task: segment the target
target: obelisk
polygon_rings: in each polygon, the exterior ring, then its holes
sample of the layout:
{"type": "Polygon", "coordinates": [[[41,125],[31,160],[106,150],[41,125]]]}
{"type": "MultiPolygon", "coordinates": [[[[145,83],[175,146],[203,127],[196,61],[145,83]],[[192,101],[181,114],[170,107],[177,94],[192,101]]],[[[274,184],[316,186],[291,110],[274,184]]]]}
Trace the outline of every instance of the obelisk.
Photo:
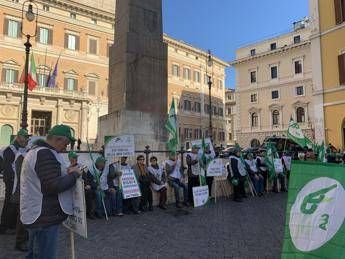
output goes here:
{"type": "Polygon", "coordinates": [[[146,145],[150,146],[151,150],[156,149],[165,150],[164,141],[166,141],[166,133],[164,126],[167,116],[167,46],[163,41],[162,8],[162,0],[117,0],[115,14],[115,34],[114,45],[110,48],[109,69],[109,84],[108,93],[109,103],[108,114],[100,118],[99,129],[99,137],[103,140],[103,136],[116,136],[124,134],[131,134],[135,136],[136,148],[143,150],[146,145]]]}

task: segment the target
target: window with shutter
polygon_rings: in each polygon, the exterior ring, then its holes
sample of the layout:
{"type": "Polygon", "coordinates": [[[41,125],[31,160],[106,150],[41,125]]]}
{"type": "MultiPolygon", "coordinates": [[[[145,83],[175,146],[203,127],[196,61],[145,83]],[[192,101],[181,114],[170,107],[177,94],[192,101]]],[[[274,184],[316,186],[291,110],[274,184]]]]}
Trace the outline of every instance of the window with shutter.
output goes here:
{"type": "Polygon", "coordinates": [[[336,24],[340,24],[344,22],[345,20],[345,0],[334,0],[335,13],[336,23],[336,24]]]}
{"type": "Polygon", "coordinates": [[[80,37],[79,36],[75,36],[76,45],[75,50],[79,50],[80,48],[80,37]]]}
{"type": "Polygon", "coordinates": [[[54,30],[50,29],[48,31],[48,44],[51,45],[53,44],[53,31],[54,30]]]}
{"type": "Polygon", "coordinates": [[[88,88],[88,93],[91,95],[96,95],[96,82],[94,81],[89,81],[88,88]]]}
{"type": "Polygon", "coordinates": [[[340,85],[345,85],[345,53],[343,54],[338,56],[338,60],[339,74],[339,79],[340,85]]]}
{"type": "Polygon", "coordinates": [[[89,39],[89,53],[92,54],[96,55],[97,53],[97,40],[95,39],[89,39]]]}
{"type": "Polygon", "coordinates": [[[20,29],[19,22],[17,21],[12,20],[8,20],[7,31],[7,36],[14,38],[18,38],[20,35],[20,29]]]}

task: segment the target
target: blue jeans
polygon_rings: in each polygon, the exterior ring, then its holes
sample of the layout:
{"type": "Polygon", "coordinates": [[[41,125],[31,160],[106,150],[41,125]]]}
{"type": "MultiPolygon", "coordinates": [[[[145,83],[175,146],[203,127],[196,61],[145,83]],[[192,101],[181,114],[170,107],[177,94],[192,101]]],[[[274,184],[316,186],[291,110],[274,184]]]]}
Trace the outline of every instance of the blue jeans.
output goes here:
{"type": "Polygon", "coordinates": [[[107,212],[111,215],[115,215],[123,212],[123,202],[122,191],[117,187],[115,187],[116,191],[115,193],[106,192],[108,193],[106,194],[107,204],[109,201],[109,205],[107,211],[109,208],[109,212],[107,212]]]}
{"type": "Polygon", "coordinates": [[[175,198],[176,203],[180,202],[180,197],[179,192],[181,188],[183,189],[184,201],[184,202],[188,202],[188,189],[187,185],[183,183],[178,179],[173,178],[170,183],[173,188],[174,188],[175,198]]]}
{"type": "Polygon", "coordinates": [[[29,235],[29,250],[26,259],[52,259],[56,258],[58,239],[58,235],[60,223],[59,225],[54,225],[47,227],[36,228],[28,229],[29,235]]]}
{"type": "Polygon", "coordinates": [[[252,176],[251,175],[251,179],[253,183],[255,190],[258,193],[256,194],[263,193],[264,191],[264,180],[259,174],[259,178],[258,180],[254,178],[256,177],[252,176]]]}

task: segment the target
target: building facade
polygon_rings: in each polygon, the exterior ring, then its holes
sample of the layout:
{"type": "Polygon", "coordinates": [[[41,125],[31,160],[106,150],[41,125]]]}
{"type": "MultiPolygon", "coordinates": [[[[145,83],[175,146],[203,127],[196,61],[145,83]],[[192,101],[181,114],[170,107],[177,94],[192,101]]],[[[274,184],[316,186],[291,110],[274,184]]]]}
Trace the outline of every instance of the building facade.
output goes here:
{"type": "Polygon", "coordinates": [[[234,145],[236,142],[235,128],[236,118],[236,94],[234,89],[226,89],[225,94],[225,111],[227,123],[227,145],[234,145]]]}
{"type": "MultiPolygon", "coordinates": [[[[113,18],[111,13],[107,13],[108,8],[106,4],[98,6],[99,11],[95,12],[93,7],[84,0],[79,2],[65,1],[36,1],[39,11],[37,33],[36,37],[31,39],[32,47],[36,64],[38,85],[36,89],[29,92],[28,105],[28,116],[29,132],[35,135],[45,135],[51,126],[62,123],[70,125],[73,129],[76,137],[81,138],[83,142],[88,138],[92,143],[95,139],[97,132],[97,117],[107,112],[108,58],[107,47],[113,42],[113,18]],[[56,84],[47,88],[47,78],[53,71],[58,59],[56,84]]],[[[0,108],[1,146],[9,143],[9,136],[20,128],[20,122],[22,106],[23,84],[18,83],[23,70],[25,61],[24,43],[26,39],[21,32],[21,17],[22,1],[11,1],[5,0],[0,2],[0,69],[1,73],[0,94],[0,108]]],[[[28,28],[26,20],[23,22],[23,29],[28,28]]]]}
{"type": "Polygon", "coordinates": [[[275,135],[278,136],[286,135],[287,128],[291,117],[298,123],[306,135],[313,138],[314,132],[313,119],[314,121],[314,112],[312,102],[312,71],[310,41],[310,32],[308,20],[304,20],[294,24],[294,29],[292,32],[238,49],[236,53],[236,60],[229,64],[236,69],[236,103],[237,107],[236,120],[236,132],[237,142],[242,146],[246,147],[250,146],[254,147],[260,145],[266,137],[275,135]]]}
{"type": "MultiPolygon", "coordinates": [[[[29,91],[28,106],[28,130],[35,135],[45,135],[51,126],[62,123],[70,125],[73,129],[76,137],[84,142],[88,139],[90,143],[97,143],[101,147],[103,140],[97,140],[98,118],[108,113],[108,99],[109,47],[114,43],[115,0],[99,1],[82,0],[78,1],[64,0],[51,1],[45,0],[37,0],[39,16],[37,33],[36,37],[31,39],[37,71],[38,86],[33,91],[29,91]],[[56,85],[47,88],[48,77],[53,71],[58,59],[56,85]]],[[[178,101],[181,143],[199,138],[204,134],[209,135],[207,130],[209,123],[207,112],[208,88],[204,78],[206,71],[206,52],[184,43],[165,36],[165,41],[169,44],[168,55],[168,108],[173,96],[178,101]]],[[[0,4],[0,69],[1,73],[0,94],[0,146],[9,143],[10,135],[16,132],[20,127],[23,92],[23,84],[19,83],[20,76],[24,68],[25,58],[24,46],[25,38],[21,32],[21,20],[22,0],[3,0],[0,4]]],[[[213,138],[217,144],[225,143],[226,130],[224,112],[224,88],[226,63],[214,57],[214,62],[207,72],[212,78],[213,83],[212,88],[213,138]]],[[[26,29],[24,21],[22,28],[26,29]]]]}
{"type": "Polygon", "coordinates": [[[223,61],[217,58],[213,57],[212,66],[208,66],[207,61],[208,57],[208,53],[180,41],[165,36],[165,41],[168,45],[168,108],[174,98],[177,104],[179,127],[180,142],[190,149],[190,141],[210,136],[209,127],[209,112],[211,110],[212,128],[212,138],[215,145],[226,145],[226,122],[224,108],[225,110],[225,69],[228,65],[223,61]],[[211,109],[209,105],[209,97],[208,76],[211,76],[212,85],[211,90],[211,109]]]}
{"type": "Polygon", "coordinates": [[[309,0],[310,10],[310,14],[312,22],[311,33],[311,48],[313,60],[314,100],[316,122],[315,133],[318,142],[324,141],[333,145],[339,149],[345,149],[345,40],[345,0],[309,0]]]}

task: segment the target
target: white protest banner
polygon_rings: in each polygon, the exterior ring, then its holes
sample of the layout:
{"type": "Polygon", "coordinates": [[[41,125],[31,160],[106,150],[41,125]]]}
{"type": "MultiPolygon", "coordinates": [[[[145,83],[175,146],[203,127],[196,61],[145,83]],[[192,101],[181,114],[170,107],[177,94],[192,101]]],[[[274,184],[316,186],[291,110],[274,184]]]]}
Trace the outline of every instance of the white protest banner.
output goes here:
{"type": "Polygon", "coordinates": [[[290,172],[291,168],[291,165],[292,157],[290,156],[283,156],[284,163],[288,171],[289,170],[290,172]]]}
{"type": "Polygon", "coordinates": [[[73,215],[70,215],[63,224],[66,228],[79,235],[85,238],[87,238],[87,227],[86,212],[85,197],[84,186],[84,182],[83,180],[79,178],[76,183],[73,193],[73,215]]]}
{"type": "MultiPolygon", "coordinates": [[[[202,139],[197,140],[191,141],[191,145],[194,146],[194,145],[198,147],[199,149],[199,153],[202,152],[202,139]]],[[[210,150],[213,157],[215,157],[215,152],[211,141],[210,138],[205,138],[205,144],[210,146],[210,150]]]]}
{"type": "Polygon", "coordinates": [[[115,157],[132,156],[136,155],[135,154],[135,149],[134,136],[132,135],[125,135],[121,136],[113,137],[106,141],[105,147],[105,151],[104,151],[106,159],[111,159],[115,157]]]}
{"type": "Polygon", "coordinates": [[[131,198],[140,197],[141,195],[140,189],[135,175],[133,170],[131,169],[127,169],[122,171],[122,175],[121,179],[122,185],[123,199],[127,199],[131,198]]]}
{"type": "Polygon", "coordinates": [[[207,203],[209,196],[209,190],[207,185],[205,186],[193,187],[193,195],[194,207],[199,207],[204,205],[207,203]]]}
{"type": "Polygon", "coordinates": [[[213,159],[209,164],[207,168],[207,176],[222,176],[225,172],[225,168],[222,159],[213,159]]]}
{"type": "Polygon", "coordinates": [[[277,158],[275,159],[274,160],[274,166],[276,173],[283,173],[283,165],[281,159],[277,158]]]}

